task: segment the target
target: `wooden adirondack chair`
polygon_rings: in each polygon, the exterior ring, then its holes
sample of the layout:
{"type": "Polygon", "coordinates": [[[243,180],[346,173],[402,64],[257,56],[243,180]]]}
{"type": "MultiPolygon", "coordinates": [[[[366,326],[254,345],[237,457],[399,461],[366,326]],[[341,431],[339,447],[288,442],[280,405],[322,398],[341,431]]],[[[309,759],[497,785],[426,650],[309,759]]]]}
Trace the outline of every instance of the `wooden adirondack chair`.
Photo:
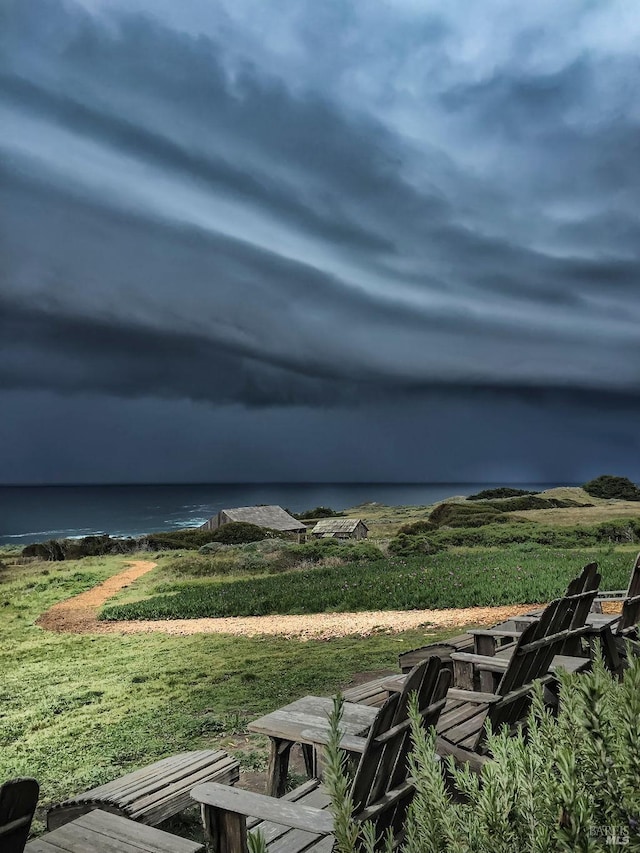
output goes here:
{"type": "MultiPolygon", "coordinates": [[[[330,853],[334,843],[332,814],[328,811],[329,797],[320,780],[312,779],[284,797],[278,799],[214,783],[199,785],[192,792],[192,797],[201,804],[205,823],[218,853],[247,853],[247,830],[262,831],[271,853],[330,853]]],[[[413,785],[408,776],[408,756],[411,745],[407,694],[390,696],[381,708],[361,746],[354,743],[358,738],[348,738],[348,747],[361,753],[351,790],[354,804],[354,816],[357,821],[374,821],[378,837],[389,827],[396,837],[401,833],[407,809],[413,795],[413,785]]],[[[434,659],[429,669],[429,681],[431,685],[431,704],[423,709],[422,717],[424,725],[432,725],[442,709],[451,675],[434,659]]]]}
{"type": "Polygon", "coordinates": [[[447,703],[437,723],[439,755],[452,754],[460,761],[466,761],[477,771],[484,762],[485,721],[489,720],[494,731],[506,725],[511,729],[517,726],[525,717],[530,705],[532,684],[536,679],[546,685],[554,679],[552,662],[570,670],[578,670],[589,665],[589,659],[566,656],[567,649],[574,650],[588,629],[584,622],[596,594],[600,577],[594,564],[590,564],[570,588],[572,593],[547,605],[539,620],[528,625],[505,655],[485,656],[462,653],[452,655],[459,682],[474,687],[476,671],[480,673],[482,685],[496,685],[484,692],[456,688],[449,691],[447,703]]]}
{"type": "Polygon", "coordinates": [[[0,850],[4,853],[23,853],[39,797],[39,786],[37,780],[30,778],[21,778],[8,781],[0,786],[0,850]]]}
{"type": "Polygon", "coordinates": [[[596,605],[587,618],[591,638],[599,640],[605,662],[611,671],[620,674],[624,668],[627,651],[627,641],[631,642],[632,651],[640,655],[640,572],[640,554],[638,554],[633,566],[627,590],[600,592],[594,601],[596,605]],[[620,602],[622,606],[620,614],[606,614],[601,612],[601,605],[606,602],[620,602]]]}
{"type": "MultiPolygon", "coordinates": [[[[437,656],[446,661],[453,671],[453,655],[461,653],[473,653],[485,655],[494,655],[497,650],[515,642],[527,625],[539,619],[544,610],[540,609],[529,614],[514,617],[488,629],[471,629],[464,633],[443,641],[402,653],[399,657],[399,665],[402,672],[407,672],[420,661],[432,656],[437,656]]],[[[567,596],[579,590],[582,574],[570,583],[565,595],[567,596]]]]}
{"type": "MultiPolygon", "coordinates": [[[[474,643],[473,652],[477,654],[493,656],[500,650],[504,652],[517,641],[523,630],[530,624],[540,619],[545,609],[541,609],[532,614],[516,616],[489,629],[472,629],[468,632],[473,638],[474,643]]],[[[571,600],[567,610],[573,613],[571,627],[578,630],[578,636],[583,636],[580,630],[590,618],[590,610],[591,592],[596,588],[600,576],[597,573],[597,563],[591,563],[584,567],[579,576],[571,580],[561,600],[571,600]]],[[[569,636],[562,653],[566,655],[578,655],[587,651],[580,648],[581,640],[569,636]]]]}

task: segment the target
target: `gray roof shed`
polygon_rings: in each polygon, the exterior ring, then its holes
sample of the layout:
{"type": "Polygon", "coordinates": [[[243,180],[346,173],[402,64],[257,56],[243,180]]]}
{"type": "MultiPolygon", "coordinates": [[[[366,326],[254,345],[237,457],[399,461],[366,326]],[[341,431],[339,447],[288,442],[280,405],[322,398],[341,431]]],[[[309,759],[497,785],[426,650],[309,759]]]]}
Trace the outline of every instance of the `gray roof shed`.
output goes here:
{"type": "Polygon", "coordinates": [[[286,532],[301,532],[306,531],[306,525],[286,512],[282,507],[275,505],[243,507],[222,510],[207,523],[207,526],[217,518],[218,525],[230,522],[247,522],[265,528],[286,532]]]}

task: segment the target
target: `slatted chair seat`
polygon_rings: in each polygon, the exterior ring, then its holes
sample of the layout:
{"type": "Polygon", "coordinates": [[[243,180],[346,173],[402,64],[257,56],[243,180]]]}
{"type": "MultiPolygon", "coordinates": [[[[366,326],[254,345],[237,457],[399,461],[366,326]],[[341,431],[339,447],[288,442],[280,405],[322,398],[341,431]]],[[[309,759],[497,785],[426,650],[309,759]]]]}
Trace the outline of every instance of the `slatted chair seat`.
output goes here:
{"type": "MultiPolygon", "coordinates": [[[[202,804],[205,824],[219,853],[247,853],[247,830],[263,830],[270,853],[330,853],[333,847],[333,819],[328,809],[329,797],[321,782],[314,778],[285,797],[277,799],[213,783],[196,786],[191,795],[202,804]]],[[[360,758],[351,788],[354,807],[354,819],[358,821],[373,820],[378,839],[388,828],[396,837],[401,834],[408,806],[413,796],[414,788],[408,774],[408,756],[411,748],[410,725],[408,717],[408,694],[396,693],[387,699],[376,716],[360,751],[360,758]]],[[[433,658],[425,669],[420,668],[430,692],[430,703],[421,710],[423,724],[429,726],[435,722],[443,706],[452,674],[433,658]]]]}
{"type": "Polygon", "coordinates": [[[184,839],[166,832],[99,809],[95,809],[28,843],[24,853],[200,853],[205,849],[203,844],[184,839]]]}
{"type": "Polygon", "coordinates": [[[211,781],[233,784],[239,779],[239,762],[222,750],[200,750],[174,755],[122,776],[112,781],[78,795],[52,807],[47,813],[47,829],[52,830],[95,809],[117,814],[148,825],[155,826],[191,806],[190,791],[195,785],[211,781]]]}
{"type": "Polygon", "coordinates": [[[398,656],[399,667],[403,673],[407,673],[418,663],[431,657],[438,657],[446,666],[452,670],[451,654],[472,650],[474,645],[474,638],[468,632],[452,637],[445,641],[434,643],[405,652],[398,656]]]}
{"type": "Polygon", "coordinates": [[[389,676],[382,676],[351,688],[347,688],[343,693],[345,701],[375,707],[381,707],[389,696],[389,692],[384,686],[384,681],[389,676]]]}

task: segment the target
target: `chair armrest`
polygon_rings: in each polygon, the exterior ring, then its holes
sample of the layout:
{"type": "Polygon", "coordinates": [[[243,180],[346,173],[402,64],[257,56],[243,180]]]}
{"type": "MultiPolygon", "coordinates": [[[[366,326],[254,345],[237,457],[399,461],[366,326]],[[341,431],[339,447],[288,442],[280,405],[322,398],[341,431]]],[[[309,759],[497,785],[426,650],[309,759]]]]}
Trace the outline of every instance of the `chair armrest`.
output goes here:
{"type": "Polygon", "coordinates": [[[470,629],[468,633],[477,636],[504,637],[508,637],[519,638],[523,632],[515,629],[502,629],[495,627],[497,628],[481,629],[470,629]]]}
{"type": "Polygon", "coordinates": [[[480,670],[486,670],[494,672],[504,672],[507,668],[509,664],[509,660],[505,658],[487,656],[468,653],[451,653],[451,660],[472,664],[476,668],[480,670]]]}
{"type": "Polygon", "coordinates": [[[617,590],[613,591],[599,591],[594,600],[595,602],[602,601],[607,601],[621,599],[625,599],[627,596],[627,590],[617,590]]]}
{"type": "MultiPolygon", "coordinates": [[[[340,741],[339,748],[347,752],[362,754],[364,751],[367,739],[366,738],[353,735],[344,735],[340,741]]],[[[320,729],[304,729],[300,734],[305,742],[309,742],[315,747],[322,747],[327,745],[330,736],[328,731],[320,729]]]]}
{"type": "Polygon", "coordinates": [[[223,811],[268,820],[278,824],[319,834],[327,834],[333,832],[333,816],[327,811],[286,801],[213,782],[196,785],[191,792],[191,797],[204,806],[223,811]]]}

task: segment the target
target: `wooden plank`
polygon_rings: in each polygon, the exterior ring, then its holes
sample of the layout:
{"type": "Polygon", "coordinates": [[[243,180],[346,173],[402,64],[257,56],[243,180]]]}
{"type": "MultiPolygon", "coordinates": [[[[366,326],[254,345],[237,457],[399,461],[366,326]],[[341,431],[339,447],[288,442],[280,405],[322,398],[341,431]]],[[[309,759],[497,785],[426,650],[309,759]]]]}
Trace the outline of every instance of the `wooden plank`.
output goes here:
{"type": "MultiPolygon", "coordinates": [[[[325,730],[314,729],[310,729],[300,732],[304,742],[317,747],[323,747],[328,743],[329,737],[329,732],[325,730]]],[[[343,736],[340,741],[339,748],[347,752],[362,754],[367,742],[367,738],[352,736],[343,736]]]]}
{"type": "Polygon", "coordinates": [[[478,736],[482,731],[485,720],[487,716],[487,709],[476,706],[474,715],[443,731],[438,730],[438,734],[454,743],[459,744],[466,738],[473,736],[475,745],[478,740],[478,736]]]}
{"type": "Polygon", "coordinates": [[[154,853],[196,853],[204,849],[202,844],[181,838],[153,827],[149,827],[131,820],[99,810],[95,810],[78,819],[72,824],[68,824],[55,832],[63,832],[67,827],[82,828],[94,833],[103,845],[102,839],[109,838],[133,844],[138,848],[154,853]]]}
{"type": "Polygon", "coordinates": [[[211,780],[231,783],[237,780],[239,773],[239,763],[222,750],[201,750],[171,756],[137,770],[69,799],[50,809],[47,815],[47,826],[51,830],[96,807],[103,807],[109,811],[116,809],[121,813],[146,823],[155,824],[178,813],[189,804],[188,789],[199,781],[211,780]]]}
{"type": "Polygon", "coordinates": [[[484,629],[470,629],[469,633],[476,637],[506,637],[517,638],[521,635],[522,631],[514,628],[507,629],[495,627],[494,628],[484,629]]]}
{"type": "Polygon", "coordinates": [[[448,731],[458,725],[474,717],[479,713],[486,713],[486,707],[475,705],[468,705],[462,705],[455,711],[441,716],[437,723],[436,728],[437,733],[448,737],[448,731]]]}
{"type": "Polygon", "coordinates": [[[465,702],[471,702],[483,704],[489,704],[500,701],[500,697],[492,693],[482,692],[463,690],[455,688],[449,688],[447,695],[448,699],[456,699],[465,702]]]}
{"type": "MultiPolygon", "coordinates": [[[[50,843],[44,838],[35,839],[27,844],[25,848],[25,853],[60,853],[65,849],[50,843]]],[[[95,853],[99,853],[97,850],[95,853]]]]}
{"type": "Polygon", "coordinates": [[[333,818],[326,812],[297,803],[291,803],[282,799],[276,800],[270,797],[216,783],[206,783],[193,788],[192,797],[199,802],[214,808],[245,815],[258,817],[289,826],[319,833],[331,832],[333,825],[333,818]]]}
{"type": "Polygon", "coordinates": [[[134,819],[138,819],[145,823],[156,825],[164,820],[182,811],[190,806],[190,790],[197,784],[207,781],[215,781],[226,784],[236,782],[240,774],[235,760],[231,760],[223,769],[204,768],[197,773],[193,773],[174,784],[165,787],[135,801],[128,811],[128,816],[134,819]]]}
{"type": "Polygon", "coordinates": [[[457,653],[451,656],[454,662],[458,661],[471,664],[476,668],[483,669],[498,673],[506,672],[510,661],[497,655],[492,657],[488,656],[466,653],[457,653]]]}

